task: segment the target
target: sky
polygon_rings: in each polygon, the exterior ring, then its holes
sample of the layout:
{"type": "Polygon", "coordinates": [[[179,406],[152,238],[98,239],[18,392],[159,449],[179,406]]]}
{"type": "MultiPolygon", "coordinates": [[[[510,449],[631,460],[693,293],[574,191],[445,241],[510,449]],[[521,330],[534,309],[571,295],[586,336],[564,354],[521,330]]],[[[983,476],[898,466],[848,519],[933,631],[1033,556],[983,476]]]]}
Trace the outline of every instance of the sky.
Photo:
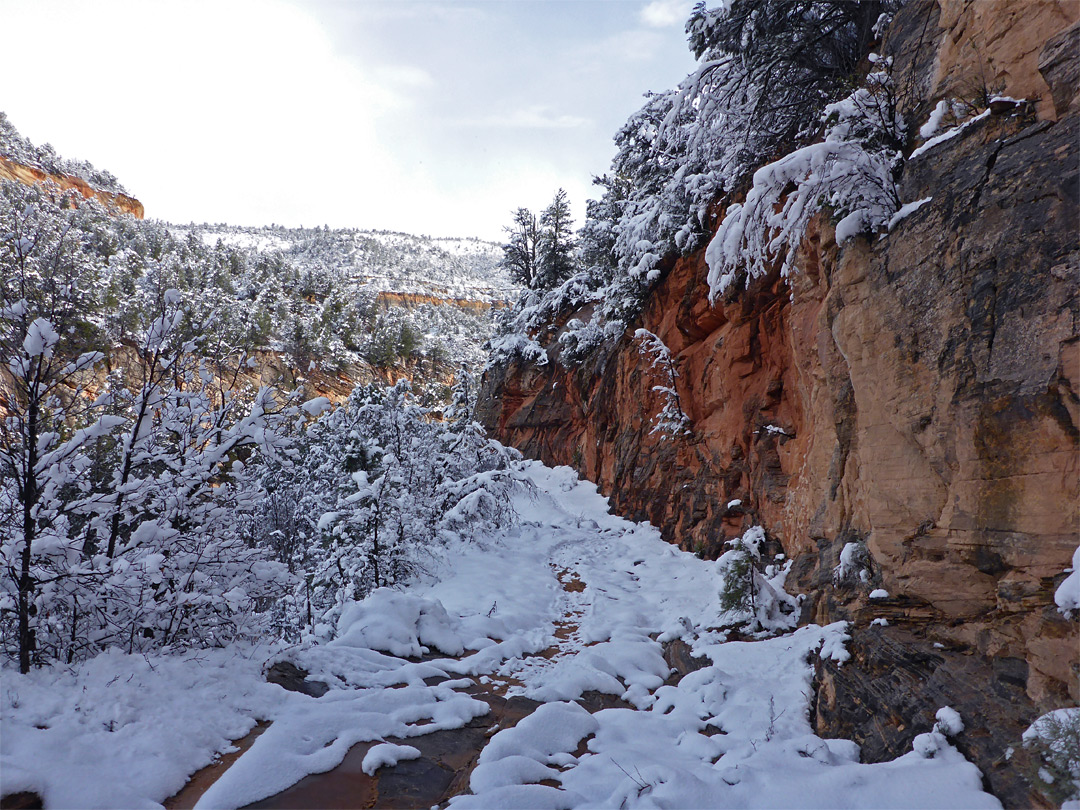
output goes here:
{"type": "Polygon", "coordinates": [[[567,189],[579,225],[589,197],[596,196],[590,178],[607,170],[614,151],[612,137],[649,92],[669,89],[689,73],[694,64],[682,31],[694,0],[146,0],[0,0],[0,17],[7,32],[0,55],[0,109],[34,143],[50,142],[64,157],[86,160],[113,173],[145,205],[147,216],[175,222],[226,222],[231,224],[350,227],[499,240],[514,208],[545,208],[559,187],[567,189]]]}

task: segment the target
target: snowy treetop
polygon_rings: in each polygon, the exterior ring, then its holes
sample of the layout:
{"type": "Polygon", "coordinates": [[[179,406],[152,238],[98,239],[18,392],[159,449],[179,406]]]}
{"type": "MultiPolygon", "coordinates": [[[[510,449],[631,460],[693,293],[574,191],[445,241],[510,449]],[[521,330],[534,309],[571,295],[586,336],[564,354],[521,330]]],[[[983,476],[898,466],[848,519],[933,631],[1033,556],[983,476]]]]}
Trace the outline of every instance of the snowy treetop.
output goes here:
{"type": "Polygon", "coordinates": [[[78,177],[97,189],[114,194],[124,194],[128,193],[115,176],[107,171],[97,169],[89,162],[62,158],[49,143],[39,146],[35,145],[19,133],[4,112],[0,111],[0,156],[8,158],[17,163],[39,169],[50,174],[60,174],[78,177]]]}

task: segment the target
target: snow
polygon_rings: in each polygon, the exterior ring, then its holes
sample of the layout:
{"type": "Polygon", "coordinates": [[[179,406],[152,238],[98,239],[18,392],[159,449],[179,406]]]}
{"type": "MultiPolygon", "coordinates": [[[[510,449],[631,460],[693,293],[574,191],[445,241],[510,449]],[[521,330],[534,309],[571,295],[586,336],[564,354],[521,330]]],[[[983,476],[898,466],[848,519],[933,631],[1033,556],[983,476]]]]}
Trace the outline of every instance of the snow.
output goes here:
{"type": "Polygon", "coordinates": [[[879,588],[870,592],[869,597],[871,599],[886,599],[890,596],[888,591],[884,589],[879,588]]]}
{"type": "Polygon", "coordinates": [[[1052,727],[1056,725],[1061,726],[1067,726],[1074,723],[1080,722],[1080,708],[1063,708],[1048,712],[1035,720],[1028,729],[1023,732],[1022,739],[1026,742],[1042,738],[1046,738],[1052,735],[1052,727]]]}
{"type": "Polygon", "coordinates": [[[946,100],[942,99],[937,104],[927,120],[919,130],[919,136],[925,140],[930,138],[937,134],[940,130],[942,121],[950,109],[950,103],[946,100]]]}
{"type": "MultiPolygon", "coordinates": [[[[809,626],[758,641],[725,641],[717,566],[663,542],[657,529],[608,514],[608,502],[569,468],[550,469],[529,461],[523,471],[533,486],[515,496],[520,523],[495,535],[453,541],[427,564],[427,573],[400,590],[381,589],[342,610],[333,642],[286,647],[251,644],[178,655],[104,654],[69,669],[38,670],[24,677],[5,670],[0,748],[5,789],[41,792],[47,807],[152,807],[177,791],[186,779],[263,719],[273,722],[200,800],[199,807],[234,808],[274,795],[305,776],[334,768],[355,742],[374,742],[361,767],[369,773],[415,755],[413,746],[386,743],[463,725],[488,713],[488,705],[460,691],[476,674],[510,685],[509,692],[546,701],[515,727],[494,731],[470,779],[471,795],[455,797],[451,807],[969,807],[998,807],[996,799],[982,792],[980,774],[936,731],[919,736],[913,751],[889,763],[860,764],[857,744],[815,736],[809,718],[815,657],[846,661],[847,625],[809,626]],[[289,659],[331,688],[317,699],[264,682],[265,666],[289,659]],[[669,685],[659,637],[682,637],[708,665],[669,685]],[[635,707],[587,712],[575,699],[590,688],[618,695],[635,707]],[[563,588],[569,575],[585,584],[583,591],[563,588]],[[569,622],[571,632],[556,637],[556,622],[569,622]]],[[[750,530],[742,542],[752,549],[757,535],[750,530]]]]}
{"type": "Polygon", "coordinates": [[[69,671],[40,669],[23,676],[5,670],[3,700],[0,706],[3,730],[0,746],[4,793],[30,790],[41,794],[48,808],[130,808],[151,806],[179,790],[191,772],[210,763],[215,753],[250,731],[257,718],[275,718],[288,694],[262,680],[259,667],[269,650],[247,647],[242,650],[213,650],[183,655],[148,658],[116,652],[102,654],[69,671]]]}
{"type": "Polygon", "coordinates": [[[372,775],[380,768],[386,766],[394,766],[400,761],[416,759],[421,756],[420,750],[412,746],[384,743],[372,747],[364,757],[361,768],[365,774],[372,775]]]}
{"type": "Polygon", "coordinates": [[[916,201],[904,204],[889,220],[887,226],[887,231],[892,231],[896,225],[928,203],[932,201],[932,197],[927,197],[916,201]]]}
{"type": "Polygon", "coordinates": [[[316,417],[320,415],[331,407],[330,401],[327,397],[319,396],[305,402],[300,406],[309,416],[316,417]]]}
{"type": "Polygon", "coordinates": [[[59,336],[48,319],[38,317],[30,324],[23,342],[23,351],[30,357],[43,356],[48,360],[52,355],[52,349],[59,340],[59,336]]]}
{"type": "Polygon", "coordinates": [[[924,154],[938,145],[959,135],[966,129],[977,122],[984,119],[990,115],[991,111],[988,109],[977,115],[971,118],[959,125],[931,138],[917,148],[909,155],[908,160],[911,161],[924,154]]]}
{"type": "Polygon", "coordinates": [[[866,550],[865,544],[861,542],[847,542],[841,550],[838,565],[834,567],[833,572],[834,582],[842,581],[850,577],[860,570],[864,570],[863,565],[865,564],[866,550]]]}
{"type": "Polygon", "coordinates": [[[1080,609],[1080,547],[1078,547],[1072,557],[1071,572],[1055,591],[1054,599],[1059,611],[1066,616],[1070,616],[1072,612],[1080,609]]]}
{"type": "Polygon", "coordinates": [[[948,737],[954,736],[962,732],[965,727],[960,714],[955,710],[947,706],[939,709],[936,714],[936,719],[935,730],[936,730],[948,737]]]}

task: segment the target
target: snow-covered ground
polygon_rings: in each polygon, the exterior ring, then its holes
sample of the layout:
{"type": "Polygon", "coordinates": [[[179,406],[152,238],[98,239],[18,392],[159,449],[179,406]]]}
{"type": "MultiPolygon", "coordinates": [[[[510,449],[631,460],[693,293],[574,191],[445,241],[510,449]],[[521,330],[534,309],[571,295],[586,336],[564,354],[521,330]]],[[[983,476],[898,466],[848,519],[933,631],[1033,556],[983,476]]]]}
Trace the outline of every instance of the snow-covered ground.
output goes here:
{"type": "MultiPolygon", "coordinates": [[[[301,648],[247,647],[151,658],[112,653],[69,670],[3,673],[0,773],[4,794],[29,789],[44,796],[46,807],[154,807],[181,788],[187,777],[264,719],[272,724],[203,796],[199,807],[235,808],[279,792],[306,775],[333,769],[355,742],[412,737],[462,725],[488,711],[487,704],[457,690],[479,676],[546,703],[517,725],[492,735],[470,780],[472,794],[453,798],[451,807],[998,807],[997,800],[981,791],[980,773],[947,742],[948,723],[915,739],[914,750],[890,763],[861,764],[855,743],[815,737],[808,718],[813,656],[844,658],[844,625],[810,626],[770,640],[731,643],[711,629],[719,615],[717,567],[662,542],[656,529],[607,515],[607,502],[568,468],[550,469],[531,462],[525,472],[536,488],[517,496],[520,525],[501,536],[464,540],[432,560],[428,577],[399,592],[383,589],[343,612],[334,642],[301,648]],[[316,699],[264,682],[263,667],[279,659],[289,659],[332,687],[316,699]],[[680,637],[712,663],[670,686],[659,639],[680,637]],[[610,708],[591,714],[573,700],[588,689],[618,695],[636,708],[610,708]],[[577,579],[584,588],[563,587],[577,579]]],[[[407,745],[372,748],[370,769],[416,756],[407,745]]]]}

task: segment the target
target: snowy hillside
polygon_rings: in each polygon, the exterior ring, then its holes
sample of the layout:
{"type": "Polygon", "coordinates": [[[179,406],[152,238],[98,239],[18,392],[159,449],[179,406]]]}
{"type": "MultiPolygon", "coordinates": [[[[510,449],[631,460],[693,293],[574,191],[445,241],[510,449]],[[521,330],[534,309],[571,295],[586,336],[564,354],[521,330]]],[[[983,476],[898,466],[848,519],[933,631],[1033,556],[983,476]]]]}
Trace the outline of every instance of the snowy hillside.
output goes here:
{"type": "MultiPolygon", "coordinates": [[[[323,644],[237,646],[176,657],[130,656],[114,650],[71,671],[47,670],[5,678],[2,750],[5,791],[36,791],[50,808],[150,807],[179,790],[189,775],[265,719],[272,723],[202,796],[198,807],[235,808],[272,796],[316,773],[268,807],[343,800],[376,780],[380,798],[393,798],[394,773],[439,772],[430,757],[434,738],[459,730],[482,749],[451,807],[873,807],[998,807],[997,800],[982,791],[979,773],[949,742],[964,724],[947,711],[915,741],[914,750],[892,762],[861,764],[856,743],[815,737],[808,720],[813,660],[820,655],[844,660],[845,625],[814,626],[762,641],[727,641],[717,597],[721,582],[717,565],[664,544],[655,528],[610,516],[604,499],[570,470],[528,463],[515,504],[520,523],[477,542],[461,536],[430,561],[429,572],[402,590],[380,589],[341,613],[333,641],[323,644]],[[330,690],[316,698],[264,682],[264,668],[283,659],[299,665],[330,690]],[[664,643],[681,637],[702,667],[680,677],[664,662],[664,643]],[[526,697],[518,724],[495,725],[502,695],[526,697]],[[340,773],[334,769],[348,756],[353,764],[340,773]]],[[[431,776],[409,784],[420,791],[431,776]]]]}
{"type": "Polygon", "coordinates": [[[241,227],[219,225],[169,226],[181,236],[194,229],[209,247],[219,242],[249,251],[279,252],[303,271],[331,271],[344,280],[371,287],[376,291],[423,295],[472,301],[510,303],[517,297],[520,289],[498,265],[502,255],[499,245],[476,239],[433,238],[386,231],[343,229],[264,227],[241,227]]]}

